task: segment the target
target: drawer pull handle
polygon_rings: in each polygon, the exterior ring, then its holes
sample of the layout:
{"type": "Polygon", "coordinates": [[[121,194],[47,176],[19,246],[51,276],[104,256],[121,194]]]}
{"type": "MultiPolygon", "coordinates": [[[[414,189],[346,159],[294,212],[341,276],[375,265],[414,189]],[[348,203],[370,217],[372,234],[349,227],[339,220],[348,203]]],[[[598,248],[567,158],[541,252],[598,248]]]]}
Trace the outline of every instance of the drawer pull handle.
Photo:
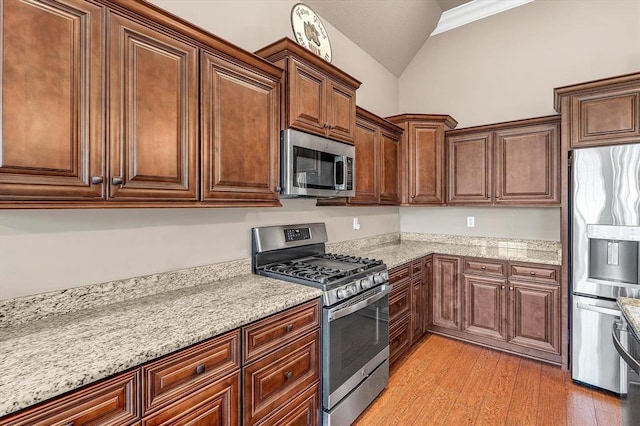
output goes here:
{"type": "Polygon", "coordinates": [[[291,324],[287,324],[285,327],[285,332],[288,333],[292,331],[293,329],[293,325],[291,324]]]}
{"type": "Polygon", "coordinates": [[[206,368],[206,366],[205,364],[201,364],[196,367],[196,374],[199,375],[205,372],[206,368]]]}
{"type": "Polygon", "coordinates": [[[535,276],[535,272],[534,271],[530,271],[530,275],[533,276],[535,276]]]}
{"type": "Polygon", "coordinates": [[[481,268],[483,270],[487,269],[486,268],[486,266],[482,265],[481,268]]]}
{"type": "Polygon", "coordinates": [[[285,380],[289,380],[293,377],[293,373],[291,371],[287,371],[286,373],[285,371],[284,377],[285,375],[285,380]]]}

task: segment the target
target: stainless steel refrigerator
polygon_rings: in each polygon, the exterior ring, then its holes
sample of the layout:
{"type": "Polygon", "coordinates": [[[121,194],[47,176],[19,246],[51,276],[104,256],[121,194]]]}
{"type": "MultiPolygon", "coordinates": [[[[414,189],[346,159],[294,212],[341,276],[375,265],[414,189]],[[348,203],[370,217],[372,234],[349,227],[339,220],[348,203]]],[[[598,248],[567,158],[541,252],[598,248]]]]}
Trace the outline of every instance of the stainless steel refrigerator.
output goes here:
{"type": "Polygon", "coordinates": [[[573,150],[570,166],[572,196],[570,200],[571,266],[570,270],[572,315],[571,320],[571,371],[574,380],[618,393],[625,393],[626,369],[613,345],[611,334],[614,320],[621,315],[614,299],[621,296],[640,298],[640,144],[622,145],[573,150]]]}

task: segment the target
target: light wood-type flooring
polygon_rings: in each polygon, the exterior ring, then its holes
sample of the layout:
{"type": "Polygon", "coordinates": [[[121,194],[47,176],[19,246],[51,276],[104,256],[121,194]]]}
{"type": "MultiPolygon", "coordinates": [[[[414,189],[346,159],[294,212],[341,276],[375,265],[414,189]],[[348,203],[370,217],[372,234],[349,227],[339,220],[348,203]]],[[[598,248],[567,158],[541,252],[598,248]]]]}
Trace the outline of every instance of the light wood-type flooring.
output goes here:
{"type": "Polygon", "coordinates": [[[466,425],[582,425],[621,425],[620,403],[618,397],[574,384],[568,372],[547,364],[473,345],[436,335],[429,335],[416,343],[409,353],[392,368],[388,387],[355,422],[356,426],[425,425],[445,425],[449,426],[466,425]]]}

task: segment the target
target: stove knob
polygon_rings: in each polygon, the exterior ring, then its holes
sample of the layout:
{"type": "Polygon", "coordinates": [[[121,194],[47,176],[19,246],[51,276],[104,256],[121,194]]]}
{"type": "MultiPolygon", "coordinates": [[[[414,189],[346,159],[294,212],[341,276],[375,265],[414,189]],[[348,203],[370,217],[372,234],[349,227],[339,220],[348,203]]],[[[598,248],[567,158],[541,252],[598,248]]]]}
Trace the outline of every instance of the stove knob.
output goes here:
{"type": "Polygon", "coordinates": [[[365,278],[364,277],[361,281],[360,279],[360,288],[363,290],[371,288],[372,284],[369,278],[369,277],[365,278]]]}
{"type": "Polygon", "coordinates": [[[388,281],[389,277],[388,273],[387,271],[383,271],[381,274],[381,275],[385,281],[388,281]]]}
{"type": "Polygon", "coordinates": [[[352,284],[348,286],[349,291],[350,295],[349,293],[350,296],[353,295],[357,294],[358,290],[358,288],[357,284],[352,284]]]}
{"type": "Polygon", "coordinates": [[[377,273],[373,275],[373,279],[374,283],[379,284],[383,283],[385,281],[383,276],[381,273],[377,273]]]}
{"type": "Polygon", "coordinates": [[[339,289],[338,289],[336,294],[338,299],[342,299],[348,297],[348,290],[346,289],[341,289],[343,288],[339,289]]]}

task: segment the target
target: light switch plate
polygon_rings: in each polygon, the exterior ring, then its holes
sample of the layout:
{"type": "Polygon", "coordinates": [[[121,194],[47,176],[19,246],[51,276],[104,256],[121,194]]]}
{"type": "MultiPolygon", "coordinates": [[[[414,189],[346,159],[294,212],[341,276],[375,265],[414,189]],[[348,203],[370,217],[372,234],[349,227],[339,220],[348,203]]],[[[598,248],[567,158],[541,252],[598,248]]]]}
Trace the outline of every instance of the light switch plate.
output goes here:
{"type": "Polygon", "coordinates": [[[467,219],[467,227],[475,227],[475,217],[473,216],[468,216],[467,219]]]}

